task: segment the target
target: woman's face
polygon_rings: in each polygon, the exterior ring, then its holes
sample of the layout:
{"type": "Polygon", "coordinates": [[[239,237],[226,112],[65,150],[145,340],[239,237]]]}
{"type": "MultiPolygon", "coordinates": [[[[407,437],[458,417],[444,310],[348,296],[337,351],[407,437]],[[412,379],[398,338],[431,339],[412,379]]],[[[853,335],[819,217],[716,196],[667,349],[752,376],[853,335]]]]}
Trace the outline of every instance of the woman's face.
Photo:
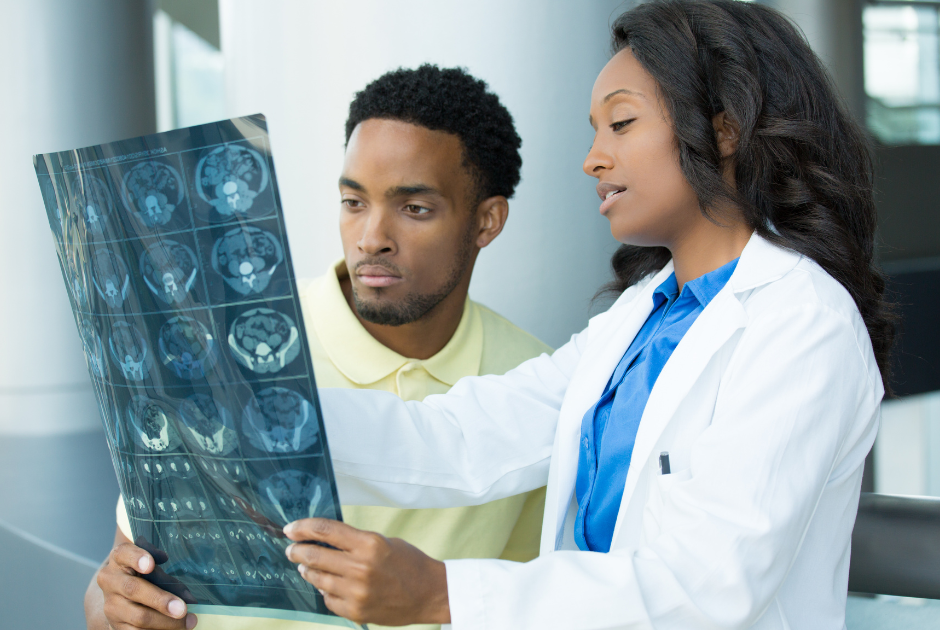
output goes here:
{"type": "Polygon", "coordinates": [[[601,199],[600,212],[610,221],[612,234],[620,242],[633,245],[673,247],[704,218],[700,212],[697,197],[681,171],[676,141],[669,115],[659,98],[657,83],[627,48],[619,52],[609,61],[596,80],[591,97],[590,121],[596,132],[593,144],[583,165],[584,172],[598,179],[597,191],[601,199]]]}

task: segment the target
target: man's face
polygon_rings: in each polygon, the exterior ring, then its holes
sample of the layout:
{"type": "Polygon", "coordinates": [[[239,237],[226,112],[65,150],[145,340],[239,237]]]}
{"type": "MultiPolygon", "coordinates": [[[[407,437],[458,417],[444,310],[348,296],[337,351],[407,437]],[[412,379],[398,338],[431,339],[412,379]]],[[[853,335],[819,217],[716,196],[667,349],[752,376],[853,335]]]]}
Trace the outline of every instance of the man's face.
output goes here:
{"type": "Polygon", "coordinates": [[[475,245],[476,225],[472,177],[463,163],[462,144],[457,136],[395,120],[369,119],[358,125],[350,137],[340,182],[341,204],[340,230],[357,312],[365,320],[378,324],[398,326],[418,320],[436,306],[470,273],[477,249],[475,245]]]}

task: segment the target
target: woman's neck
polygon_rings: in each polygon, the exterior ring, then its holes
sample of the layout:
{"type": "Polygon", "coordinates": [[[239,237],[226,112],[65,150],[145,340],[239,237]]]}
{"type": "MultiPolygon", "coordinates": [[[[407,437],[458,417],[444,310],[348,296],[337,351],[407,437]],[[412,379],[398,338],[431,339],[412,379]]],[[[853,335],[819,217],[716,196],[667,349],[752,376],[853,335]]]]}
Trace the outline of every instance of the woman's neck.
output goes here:
{"type": "Polygon", "coordinates": [[[693,228],[684,233],[668,246],[672,254],[676,279],[680,290],[688,282],[717,269],[740,256],[751,236],[753,231],[739,215],[730,221],[725,218],[717,218],[719,225],[702,216],[693,228]]]}

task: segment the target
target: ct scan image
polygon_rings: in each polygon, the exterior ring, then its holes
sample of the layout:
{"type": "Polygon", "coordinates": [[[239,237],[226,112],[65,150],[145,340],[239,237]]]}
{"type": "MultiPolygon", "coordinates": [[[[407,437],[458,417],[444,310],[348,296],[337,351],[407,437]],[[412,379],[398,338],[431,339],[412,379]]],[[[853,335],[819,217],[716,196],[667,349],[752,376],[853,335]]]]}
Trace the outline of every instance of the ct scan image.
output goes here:
{"type": "Polygon", "coordinates": [[[319,424],[315,408],[301,393],[287,387],[271,386],[258,391],[248,402],[242,412],[242,432],[258,455],[283,453],[292,454],[304,452],[316,443],[319,436],[319,424]]]}
{"type": "Polygon", "coordinates": [[[130,219],[128,229],[140,228],[169,232],[185,229],[191,225],[191,219],[184,191],[185,186],[178,157],[174,156],[170,158],[159,158],[140,161],[130,165],[122,175],[121,180],[122,199],[130,219]]]}
{"type": "Polygon", "coordinates": [[[83,318],[79,322],[79,330],[86,358],[91,376],[95,379],[102,380],[106,378],[107,364],[104,347],[101,337],[92,320],[83,318]]]}
{"type": "Polygon", "coordinates": [[[125,417],[134,441],[138,448],[138,452],[151,454],[169,453],[177,450],[181,442],[176,429],[176,412],[169,402],[142,395],[136,395],[131,397],[126,406],[125,417]]]}
{"type": "Polygon", "coordinates": [[[93,250],[92,259],[92,282],[97,298],[109,309],[119,312],[123,310],[124,302],[128,298],[131,285],[130,271],[120,253],[111,248],[100,247],[93,250]]]}
{"type": "Polygon", "coordinates": [[[179,233],[157,239],[144,239],[130,244],[128,256],[134,266],[137,291],[141,294],[140,307],[143,312],[170,312],[208,306],[204,281],[204,269],[198,258],[196,240],[192,234],[179,233]]]}
{"type": "Polygon", "coordinates": [[[237,220],[248,220],[266,217],[276,212],[273,196],[271,170],[267,159],[252,141],[226,143],[185,154],[184,161],[192,168],[192,181],[197,219],[211,223],[219,223],[237,220]]]}
{"type": "Polygon", "coordinates": [[[184,315],[179,315],[166,321],[159,329],[157,342],[161,363],[179,379],[194,380],[204,378],[213,367],[220,351],[216,340],[208,327],[197,319],[184,315]]]}
{"type": "Polygon", "coordinates": [[[113,363],[125,380],[135,382],[141,382],[148,378],[153,367],[153,354],[146,338],[136,325],[124,320],[116,320],[111,322],[110,335],[108,341],[109,353],[113,363]]]}
{"type": "Polygon", "coordinates": [[[180,433],[191,450],[210,456],[222,457],[227,455],[237,448],[239,441],[231,412],[210,395],[196,392],[180,402],[179,408],[181,424],[180,433]]]}
{"type": "Polygon", "coordinates": [[[351,628],[360,627],[329,612],[318,592],[286,558],[285,524],[312,516],[341,520],[341,510],[300,307],[265,118],[255,115],[96,146],[34,156],[38,188],[89,371],[134,543],[152,554],[158,566],[144,578],[188,602],[191,612],[304,621],[351,628]]]}
{"type": "Polygon", "coordinates": [[[302,362],[293,365],[300,355],[302,344],[298,324],[297,309],[290,303],[279,302],[263,306],[249,305],[226,309],[224,317],[227,324],[227,345],[230,356],[246,371],[262,377],[280,377],[302,373],[304,369],[302,362]]]}
{"type": "Polygon", "coordinates": [[[113,223],[116,206],[114,194],[107,180],[107,175],[100,171],[90,171],[80,176],[73,176],[70,181],[70,207],[72,215],[81,219],[78,224],[82,226],[86,241],[101,241],[115,238],[113,223]]]}
{"type": "Polygon", "coordinates": [[[203,253],[203,265],[207,269],[206,282],[212,304],[271,297],[275,298],[290,294],[290,285],[287,261],[278,233],[276,220],[266,220],[234,228],[228,225],[214,227],[200,232],[200,249],[203,253]]]}

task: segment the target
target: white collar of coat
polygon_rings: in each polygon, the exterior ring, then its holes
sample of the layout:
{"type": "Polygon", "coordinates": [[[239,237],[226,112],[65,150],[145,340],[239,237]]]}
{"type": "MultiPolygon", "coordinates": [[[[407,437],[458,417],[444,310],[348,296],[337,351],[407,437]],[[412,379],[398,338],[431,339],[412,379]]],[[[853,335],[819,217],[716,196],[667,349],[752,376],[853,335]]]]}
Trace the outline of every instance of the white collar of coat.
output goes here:
{"type": "MultiPolygon", "coordinates": [[[[754,232],[740,255],[739,261],[729,281],[733,292],[737,294],[777,280],[793,269],[801,259],[801,255],[773,244],[754,232]]],[[[624,292],[604,315],[635,300],[648,287],[647,291],[651,297],[654,290],[675,270],[671,259],[663,269],[624,292]]]]}

